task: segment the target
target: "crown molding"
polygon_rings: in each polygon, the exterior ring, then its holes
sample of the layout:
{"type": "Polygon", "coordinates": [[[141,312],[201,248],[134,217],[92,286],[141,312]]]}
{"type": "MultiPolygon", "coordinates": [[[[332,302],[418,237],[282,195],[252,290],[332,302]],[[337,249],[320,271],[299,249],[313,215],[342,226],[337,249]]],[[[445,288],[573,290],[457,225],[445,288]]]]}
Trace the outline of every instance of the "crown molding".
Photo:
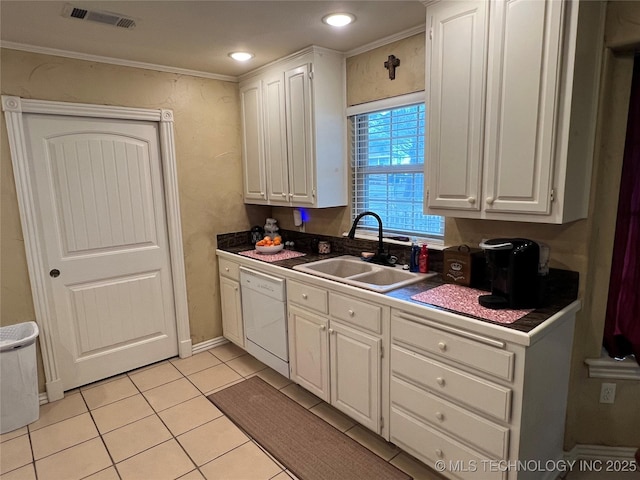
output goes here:
{"type": "Polygon", "coordinates": [[[426,31],[426,24],[423,24],[416,27],[382,38],[370,43],[345,52],[345,57],[347,58],[364,53],[371,50],[378,48],[397,41],[422,33],[426,31]]]}
{"type": "Polygon", "coordinates": [[[143,69],[191,76],[237,83],[239,78],[234,76],[215,74],[211,73],[156,64],[120,59],[112,57],[101,56],[51,48],[13,42],[1,41],[0,46],[2,48],[24,51],[28,52],[82,60],[143,69]]]}

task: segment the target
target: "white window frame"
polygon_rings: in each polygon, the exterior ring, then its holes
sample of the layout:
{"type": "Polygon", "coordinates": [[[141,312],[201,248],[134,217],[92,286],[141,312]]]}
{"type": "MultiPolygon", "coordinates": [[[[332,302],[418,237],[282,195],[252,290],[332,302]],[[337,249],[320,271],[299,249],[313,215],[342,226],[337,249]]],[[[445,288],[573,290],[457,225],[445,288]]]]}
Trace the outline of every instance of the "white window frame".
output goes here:
{"type": "MultiPolygon", "coordinates": [[[[393,109],[425,102],[425,92],[421,91],[408,94],[365,103],[349,107],[345,111],[350,123],[352,117],[357,115],[371,113],[379,111],[393,109]]],[[[444,245],[444,234],[440,237],[424,235],[418,235],[411,233],[405,234],[401,233],[385,232],[385,236],[394,237],[408,236],[409,241],[384,239],[393,243],[410,243],[414,238],[420,243],[427,243],[435,246],[444,245]]],[[[351,195],[350,215],[352,220],[354,218],[353,191],[354,180],[353,161],[353,149],[351,142],[350,149],[350,168],[351,186],[352,190],[351,195]]],[[[377,233],[368,228],[357,228],[356,235],[358,238],[377,239],[377,233]]]]}

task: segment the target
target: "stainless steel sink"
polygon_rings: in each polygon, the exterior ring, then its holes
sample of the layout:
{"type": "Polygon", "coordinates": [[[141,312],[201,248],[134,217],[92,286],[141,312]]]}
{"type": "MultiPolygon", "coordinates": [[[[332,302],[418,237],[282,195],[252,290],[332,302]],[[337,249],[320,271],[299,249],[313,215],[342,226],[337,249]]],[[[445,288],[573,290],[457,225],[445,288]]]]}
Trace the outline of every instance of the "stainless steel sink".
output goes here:
{"type": "Polygon", "coordinates": [[[422,280],[436,275],[436,273],[421,274],[403,270],[399,267],[391,267],[363,262],[359,257],[346,255],[299,265],[292,267],[296,270],[347,284],[382,293],[390,291],[422,280]]]}

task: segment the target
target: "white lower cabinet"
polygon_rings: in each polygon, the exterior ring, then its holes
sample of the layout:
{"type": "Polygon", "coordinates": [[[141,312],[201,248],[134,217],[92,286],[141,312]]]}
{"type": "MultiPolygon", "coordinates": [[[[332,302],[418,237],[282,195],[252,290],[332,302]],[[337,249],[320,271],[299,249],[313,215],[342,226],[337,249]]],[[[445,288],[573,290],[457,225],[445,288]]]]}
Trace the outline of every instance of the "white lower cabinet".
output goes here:
{"type": "Polygon", "coordinates": [[[365,302],[299,282],[290,280],[287,284],[291,379],[309,391],[376,433],[382,434],[383,356],[383,323],[389,320],[389,308],[365,302]]]}
{"type": "Polygon", "coordinates": [[[574,317],[568,318],[535,344],[526,347],[477,333],[439,324],[431,318],[391,309],[390,399],[389,438],[393,443],[449,478],[460,479],[552,479],[556,473],[546,467],[561,459],[574,317]]]}
{"type": "Polygon", "coordinates": [[[220,284],[223,336],[243,349],[245,348],[241,296],[239,278],[239,265],[221,258],[219,262],[220,272],[219,280],[220,284]]]}

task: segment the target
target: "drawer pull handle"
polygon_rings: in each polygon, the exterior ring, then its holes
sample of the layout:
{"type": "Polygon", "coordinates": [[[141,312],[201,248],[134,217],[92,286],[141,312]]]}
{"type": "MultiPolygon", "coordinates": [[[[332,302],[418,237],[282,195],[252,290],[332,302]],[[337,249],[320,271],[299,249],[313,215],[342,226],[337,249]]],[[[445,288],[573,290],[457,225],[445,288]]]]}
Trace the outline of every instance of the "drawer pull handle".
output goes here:
{"type": "Polygon", "coordinates": [[[348,312],[349,316],[353,317],[355,314],[355,312],[353,310],[349,309],[348,312]]]}
{"type": "Polygon", "coordinates": [[[440,412],[436,412],[436,414],[435,415],[437,420],[442,421],[444,420],[444,415],[440,412]]]}
{"type": "Polygon", "coordinates": [[[302,298],[306,300],[308,297],[309,296],[305,293],[303,293],[302,296],[302,298]]]}
{"type": "Polygon", "coordinates": [[[447,350],[447,346],[446,343],[441,341],[441,342],[438,343],[438,348],[443,352],[447,350]]]}
{"type": "Polygon", "coordinates": [[[441,449],[437,449],[436,448],[435,453],[438,458],[443,458],[444,454],[444,453],[441,449]]]}
{"type": "Polygon", "coordinates": [[[438,385],[443,386],[445,385],[445,379],[441,377],[437,377],[436,381],[438,385]]]}

